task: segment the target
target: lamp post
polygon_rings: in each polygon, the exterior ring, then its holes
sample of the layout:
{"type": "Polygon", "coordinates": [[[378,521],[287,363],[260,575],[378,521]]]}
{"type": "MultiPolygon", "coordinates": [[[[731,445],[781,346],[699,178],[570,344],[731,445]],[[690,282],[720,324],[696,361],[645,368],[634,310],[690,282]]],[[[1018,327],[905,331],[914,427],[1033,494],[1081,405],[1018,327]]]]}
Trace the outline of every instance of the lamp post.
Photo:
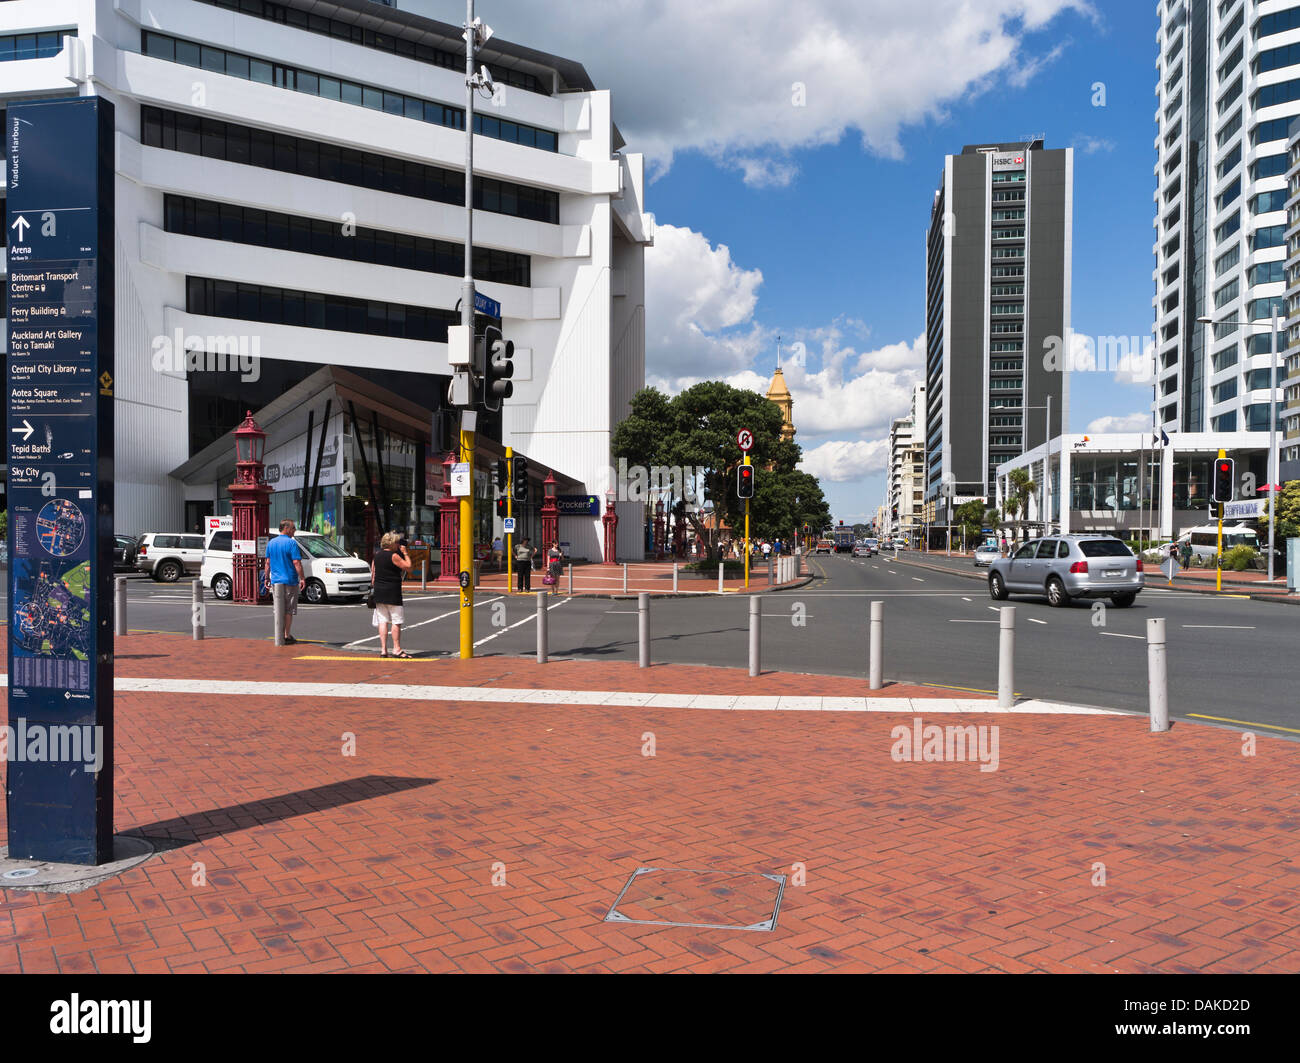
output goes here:
{"type": "Polygon", "coordinates": [[[259,599],[259,558],[257,547],[258,539],[266,535],[269,521],[269,496],[272,490],[263,480],[264,465],[263,461],[266,436],[254,420],[250,410],[245,419],[235,431],[236,459],[235,480],[229,487],[232,503],[233,602],[256,603],[259,599]]]}
{"type": "MultiPolygon", "coordinates": [[[[1274,579],[1275,515],[1275,494],[1279,473],[1276,464],[1278,458],[1276,433],[1277,419],[1277,336],[1281,320],[1275,309],[1269,321],[1270,329],[1270,359],[1269,446],[1267,463],[1268,517],[1269,526],[1267,572],[1267,579],[1271,585],[1274,579]]],[[[1197,317],[1198,322],[1204,324],[1229,324],[1251,328],[1256,326],[1256,322],[1247,322],[1233,319],[1215,322],[1209,315],[1197,317]]]]}
{"type": "Polygon", "coordinates": [[[604,544],[603,563],[608,564],[616,564],[616,550],[618,518],[615,508],[615,493],[612,488],[606,491],[606,509],[602,521],[604,528],[604,544]]]}
{"type": "Polygon", "coordinates": [[[544,490],[544,498],[541,511],[543,545],[548,550],[550,543],[558,543],[558,505],[556,494],[558,483],[555,479],[553,472],[549,472],[543,484],[544,490]]]}
{"type": "Polygon", "coordinates": [[[1051,423],[1052,395],[1047,395],[1045,404],[1024,406],[1024,410],[1045,410],[1045,441],[1046,455],[1044,461],[1043,508],[1045,519],[1043,523],[1045,535],[1051,533],[1053,499],[1051,489],[1051,471],[1050,467],[1051,451],[1051,423]]]}

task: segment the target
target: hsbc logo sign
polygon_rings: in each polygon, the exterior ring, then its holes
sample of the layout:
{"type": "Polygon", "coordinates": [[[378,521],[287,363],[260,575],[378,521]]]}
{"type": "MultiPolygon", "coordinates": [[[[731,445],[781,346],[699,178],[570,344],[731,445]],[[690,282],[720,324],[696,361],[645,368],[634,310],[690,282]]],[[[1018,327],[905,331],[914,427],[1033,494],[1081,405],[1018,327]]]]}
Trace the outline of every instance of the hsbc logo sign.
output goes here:
{"type": "Polygon", "coordinates": [[[993,157],[993,165],[994,169],[1003,169],[1024,165],[1025,159],[1023,154],[995,154],[993,157]]]}

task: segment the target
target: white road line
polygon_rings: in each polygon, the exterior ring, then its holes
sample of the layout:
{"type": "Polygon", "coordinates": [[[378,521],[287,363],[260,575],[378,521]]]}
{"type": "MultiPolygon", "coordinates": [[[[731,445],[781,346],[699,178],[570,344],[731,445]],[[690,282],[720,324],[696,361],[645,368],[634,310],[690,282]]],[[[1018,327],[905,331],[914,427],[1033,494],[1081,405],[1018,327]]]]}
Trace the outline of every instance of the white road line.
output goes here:
{"type": "Polygon", "coordinates": [[[917,582],[925,582],[925,580],[921,578],[917,577],[911,577],[911,579],[917,582]]]}
{"type": "Polygon", "coordinates": [[[1124,634],[1120,633],[1104,632],[1100,632],[1101,635],[1112,637],[1120,637],[1145,641],[1145,636],[1124,634]]]}
{"type": "MultiPolygon", "coordinates": [[[[517,627],[536,619],[536,613],[532,612],[523,619],[491,635],[485,637],[475,642],[473,646],[477,647],[500,636],[517,627]]],[[[552,605],[547,606],[547,613],[571,601],[572,599],[565,598],[552,605]]]]}
{"type": "Polygon", "coordinates": [[[1032,622],[1045,625],[1048,623],[1042,620],[1030,617],[1032,618],[1027,618],[1032,622]]]}
{"type": "MultiPolygon", "coordinates": [[[[458,608],[420,622],[402,626],[403,633],[448,617],[458,615],[461,610],[458,608]]],[[[362,645],[368,642],[377,640],[380,636],[376,635],[370,637],[359,639],[345,645],[342,649],[347,649],[362,645]]],[[[474,608],[496,601],[502,600],[502,595],[498,597],[475,602],[474,608]]]]}
{"type": "Polygon", "coordinates": [[[999,612],[999,607],[991,606],[986,607],[991,611],[998,612],[999,612]]]}
{"type": "Polygon", "coordinates": [[[974,600],[969,597],[962,596],[962,600],[967,602],[971,602],[974,600]]]}
{"type": "Polygon", "coordinates": [[[890,574],[897,574],[897,571],[895,570],[888,570],[890,574]]]}
{"type": "Polygon", "coordinates": [[[950,619],[946,622],[955,623],[995,624],[1000,622],[996,620],[980,620],[958,619],[950,619]]]}
{"type": "Polygon", "coordinates": [[[1183,628],[1211,629],[1228,630],[1254,630],[1257,628],[1253,625],[1248,626],[1236,625],[1220,625],[1182,624],[1183,628]]]}

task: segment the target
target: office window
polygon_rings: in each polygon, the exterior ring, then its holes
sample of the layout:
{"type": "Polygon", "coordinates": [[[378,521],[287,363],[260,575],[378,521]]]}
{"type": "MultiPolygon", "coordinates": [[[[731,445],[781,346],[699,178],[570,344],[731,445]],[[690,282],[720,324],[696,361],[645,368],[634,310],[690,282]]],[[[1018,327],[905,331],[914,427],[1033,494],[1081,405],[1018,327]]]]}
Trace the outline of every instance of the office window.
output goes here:
{"type": "Polygon", "coordinates": [[[1285,204],[1287,197],[1286,189],[1278,189],[1257,194],[1252,201],[1252,213],[1257,214],[1285,209],[1285,204]]]}
{"type": "Polygon", "coordinates": [[[1285,275],[1285,263],[1279,259],[1278,261],[1259,263],[1252,267],[1249,272],[1249,282],[1252,286],[1259,284],[1284,281],[1285,275]]]}
{"type": "Polygon", "coordinates": [[[1258,229],[1251,235],[1250,244],[1252,251],[1267,247],[1282,246],[1284,242],[1285,225],[1275,225],[1258,229]]]}
{"type": "Polygon", "coordinates": [[[1229,251],[1217,258],[1215,263],[1216,277],[1221,275],[1240,262],[1240,245],[1238,244],[1229,251]]]}

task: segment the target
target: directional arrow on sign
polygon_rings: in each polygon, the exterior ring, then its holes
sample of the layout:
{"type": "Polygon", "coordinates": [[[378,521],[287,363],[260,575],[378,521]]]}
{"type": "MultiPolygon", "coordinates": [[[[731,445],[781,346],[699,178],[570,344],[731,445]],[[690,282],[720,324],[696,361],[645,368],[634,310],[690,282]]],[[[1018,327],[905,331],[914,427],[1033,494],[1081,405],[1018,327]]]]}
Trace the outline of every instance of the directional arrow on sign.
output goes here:
{"type": "Polygon", "coordinates": [[[18,230],[18,241],[24,240],[25,230],[30,224],[25,217],[20,215],[11,228],[18,230]]]}
{"type": "Polygon", "coordinates": [[[26,441],[35,430],[25,418],[23,422],[23,427],[16,427],[11,429],[12,433],[23,433],[23,440],[26,441]]]}

